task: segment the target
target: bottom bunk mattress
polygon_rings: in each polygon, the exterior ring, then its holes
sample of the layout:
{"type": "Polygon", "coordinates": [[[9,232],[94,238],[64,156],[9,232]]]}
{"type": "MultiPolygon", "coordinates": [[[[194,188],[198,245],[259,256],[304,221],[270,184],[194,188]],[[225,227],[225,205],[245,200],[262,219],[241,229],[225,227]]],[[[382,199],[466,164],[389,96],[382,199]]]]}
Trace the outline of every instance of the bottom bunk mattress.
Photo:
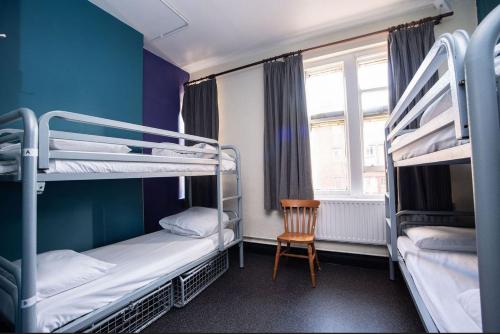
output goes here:
{"type": "MultiPolygon", "coordinates": [[[[218,234],[203,238],[192,238],[176,235],[162,230],[156,232],[84,252],[84,254],[103,261],[116,264],[107,275],[94,281],[42,300],[37,303],[37,332],[43,332],[52,331],[84,315],[102,307],[164,276],[205,256],[218,249],[218,234]]],[[[229,229],[224,229],[224,242],[226,246],[234,240],[234,232],[229,229]]]]}
{"type": "Polygon", "coordinates": [[[410,238],[403,236],[398,238],[398,249],[411,275],[419,293],[427,308],[433,320],[440,332],[481,332],[479,298],[467,298],[470,292],[479,291],[478,268],[477,255],[473,253],[428,250],[417,247],[410,238]]]}

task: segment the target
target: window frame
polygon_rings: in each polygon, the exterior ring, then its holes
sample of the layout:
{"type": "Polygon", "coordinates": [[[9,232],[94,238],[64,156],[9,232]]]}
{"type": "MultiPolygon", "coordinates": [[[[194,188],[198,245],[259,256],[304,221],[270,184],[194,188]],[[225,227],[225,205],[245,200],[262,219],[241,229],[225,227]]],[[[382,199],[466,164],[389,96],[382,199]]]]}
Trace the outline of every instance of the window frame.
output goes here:
{"type": "Polygon", "coordinates": [[[370,198],[379,199],[383,198],[384,194],[370,194],[364,193],[363,186],[364,157],[363,150],[364,146],[363,139],[363,118],[361,104],[361,93],[368,90],[360,90],[358,83],[358,58],[364,58],[374,56],[374,60],[379,57],[387,58],[387,45],[386,41],[375,41],[370,44],[360,45],[360,47],[343,50],[333,53],[315,54],[314,57],[304,59],[304,66],[305,78],[307,81],[307,72],[315,72],[318,68],[327,66],[330,64],[341,63],[343,68],[345,95],[345,108],[344,115],[346,142],[346,150],[348,165],[347,181],[348,187],[348,191],[320,190],[314,189],[315,198],[331,199],[332,198],[370,198]]]}

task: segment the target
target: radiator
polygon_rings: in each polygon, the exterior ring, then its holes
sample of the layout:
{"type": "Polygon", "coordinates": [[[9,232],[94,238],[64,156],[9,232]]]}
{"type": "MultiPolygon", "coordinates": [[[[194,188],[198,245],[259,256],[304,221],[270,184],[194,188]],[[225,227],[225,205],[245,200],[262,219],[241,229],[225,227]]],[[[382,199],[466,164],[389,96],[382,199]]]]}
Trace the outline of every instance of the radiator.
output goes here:
{"type": "Polygon", "coordinates": [[[316,230],[316,239],[332,241],[382,245],[386,243],[385,228],[385,205],[384,201],[372,200],[322,200],[318,212],[318,218],[316,230]]]}

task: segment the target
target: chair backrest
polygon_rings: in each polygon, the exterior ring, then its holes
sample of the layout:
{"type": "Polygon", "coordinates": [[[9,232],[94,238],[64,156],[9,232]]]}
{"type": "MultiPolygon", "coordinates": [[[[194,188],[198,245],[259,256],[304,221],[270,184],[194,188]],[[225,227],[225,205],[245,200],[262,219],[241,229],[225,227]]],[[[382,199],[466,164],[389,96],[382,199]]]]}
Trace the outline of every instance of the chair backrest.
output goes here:
{"type": "Polygon", "coordinates": [[[321,202],[317,200],[304,200],[284,199],[280,201],[284,212],[284,224],[285,232],[294,233],[302,233],[314,235],[316,226],[317,214],[317,210],[321,202]]]}

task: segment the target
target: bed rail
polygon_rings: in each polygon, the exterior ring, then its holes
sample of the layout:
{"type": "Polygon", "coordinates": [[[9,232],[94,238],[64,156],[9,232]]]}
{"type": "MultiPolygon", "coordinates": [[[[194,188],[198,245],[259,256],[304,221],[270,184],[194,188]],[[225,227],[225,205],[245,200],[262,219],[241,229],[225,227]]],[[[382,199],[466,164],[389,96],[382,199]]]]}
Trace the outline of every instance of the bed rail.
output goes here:
{"type": "Polygon", "coordinates": [[[464,77],[463,64],[466,50],[469,38],[467,33],[462,30],[458,30],[451,34],[447,33],[440,36],[427,55],[393,110],[385,126],[388,130],[387,141],[391,140],[402,133],[407,126],[421,115],[426,109],[430,105],[448,89],[450,89],[453,103],[457,110],[454,120],[456,135],[456,139],[463,139],[468,137],[468,123],[466,107],[466,100],[464,84],[464,77]],[[412,107],[406,115],[402,116],[415,98],[432,77],[446,61],[448,69],[416,105],[412,107]]]}
{"type": "MultiPolygon", "coordinates": [[[[16,314],[17,323],[16,324],[16,330],[23,332],[36,332],[36,316],[35,312],[36,296],[36,266],[37,244],[37,180],[38,146],[38,126],[37,119],[32,110],[25,108],[20,108],[7,113],[0,116],[0,126],[4,126],[13,122],[21,120],[23,125],[21,162],[22,184],[22,255],[20,278],[20,292],[18,299],[16,314]]],[[[3,260],[1,267],[12,273],[16,274],[12,267],[3,260]]]]}
{"type": "MultiPolygon", "coordinates": [[[[74,123],[86,124],[93,125],[98,127],[116,129],[138,133],[155,135],[167,138],[181,139],[188,140],[192,142],[212,144],[219,147],[217,140],[160,129],[97,117],[64,111],[51,111],[41,116],[39,122],[39,150],[40,148],[39,165],[39,169],[48,169],[50,159],[54,153],[50,152],[49,142],[51,138],[77,140],[114,144],[120,144],[143,148],[165,148],[174,149],[181,152],[195,152],[217,154],[219,153],[210,150],[190,147],[169,143],[160,143],[120,138],[50,130],[50,122],[55,118],[74,123]]],[[[124,159],[123,155],[119,157],[117,155],[85,153],[80,152],[75,157],[75,153],[62,151],[57,153],[59,159],[87,159],[106,160],[111,161],[124,159]]],[[[157,162],[153,156],[144,154],[142,157],[136,158],[136,161],[144,161],[157,162]]],[[[189,160],[185,161],[180,161],[177,159],[172,159],[164,162],[169,162],[190,163],[189,160]]],[[[191,163],[214,163],[209,161],[194,161],[191,158],[191,163]]],[[[128,156],[129,160],[135,158],[128,156]]]]}
{"type": "Polygon", "coordinates": [[[467,97],[469,113],[472,154],[471,158],[473,177],[475,215],[478,251],[480,292],[483,332],[500,332],[500,290],[498,286],[500,279],[500,262],[498,258],[500,251],[500,119],[498,87],[495,70],[495,57],[500,51],[498,43],[500,36],[500,6],[497,6],[489,15],[485,17],[471,37],[465,61],[467,97]]]}
{"type": "MultiPolygon", "coordinates": [[[[96,117],[61,111],[52,111],[41,116],[38,121],[32,110],[21,108],[0,116],[0,143],[21,143],[21,174],[16,180],[22,182],[22,246],[21,269],[0,256],[0,288],[9,296],[16,307],[15,316],[16,332],[36,332],[36,305],[37,207],[37,181],[43,182],[43,172],[41,179],[38,174],[39,169],[47,169],[51,158],[123,161],[136,161],[209,164],[216,166],[218,208],[218,226],[219,252],[238,244],[240,248],[240,267],[243,267],[243,239],[241,177],[240,151],[233,145],[220,145],[217,140],[96,117]],[[146,154],[117,154],[64,151],[50,149],[50,139],[63,139],[127,145],[144,149],[165,148],[181,152],[207,153],[217,158],[214,159],[173,158],[146,154]],[[61,119],[68,122],[87,124],[103,128],[109,128],[170,138],[187,140],[192,142],[211,144],[215,146],[216,150],[191,147],[170,143],[161,143],[139,140],[51,130],[50,123],[53,119],[61,119]],[[235,158],[236,170],[229,173],[237,176],[237,192],[236,196],[223,197],[222,175],[227,173],[222,171],[222,150],[232,151],[235,158]],[[224,244],[222,213],[224,201],[237,200],[235,215],[228,222],[235,224],[235,240],[228,245],[224,244]],[[5,129],[6,125],[19,120],[22,120],[22,129],[5,129]]],[[[109,311],[106,306],[96,314],[109,311]]],[[[202,172],[194,173],[189,175],[207,175],[202,172]]],[[[98,175],[92,175],[92,179],[99,179],[98,175]]],[[[179,176],[166,174],[161,176],[179,176]]]]}
{"type": "MultiPolygon", "coordinates": [[[[239,245],[239,256],[240,268],[244,268],[244,260],[243,227],[242,218],[243,220],[242,194],[241,165],[241,155],[239,150],[236,146],[232,145],[222,145],[220,150],[229,150],[233,152],[235,157],[236,165],[236,171],[235,175],[237,179],[236,182],[236,195],[226,198],[222,198],[222,201],[227,200],[237,200],[235,218],[231,219],[235,221],[236,225],[236,235],[235,240],[237,240],[239,245]]],[[[220,239],[220,233],[222,233],[222,226],[219,226],[219,241],[220,239]]]]}

